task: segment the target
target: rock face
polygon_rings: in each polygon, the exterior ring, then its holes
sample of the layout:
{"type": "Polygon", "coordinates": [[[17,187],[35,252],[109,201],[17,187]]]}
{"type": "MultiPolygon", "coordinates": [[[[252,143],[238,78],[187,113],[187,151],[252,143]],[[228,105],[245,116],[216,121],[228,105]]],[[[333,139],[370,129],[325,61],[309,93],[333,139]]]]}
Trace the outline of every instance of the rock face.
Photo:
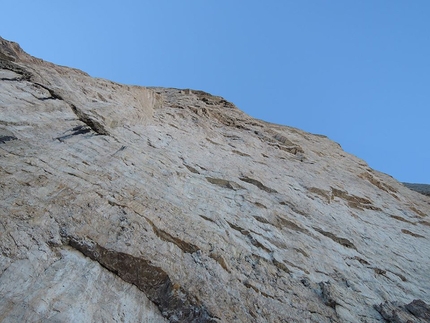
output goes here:
{"type": "Polygon", "coordinates": [[[430,297],[430,198],[409,189],[391,177],[373,170],[363,161],[343,151],[340,146],[325,137],[251,118],[224,99],[200,91],[127,86],[92,77],[78,70],[54,65],[24,53],[18,45],[0,38],[0,322],[393,322],[428,322],[430,297]]]}
{"type": "Polygon", "coordinates": [[[426,184],[407,183],[406,183],[403,183],[404,185],[410,189],[420,193],[427,196],[430,196],[430,185],[426,184]]]}

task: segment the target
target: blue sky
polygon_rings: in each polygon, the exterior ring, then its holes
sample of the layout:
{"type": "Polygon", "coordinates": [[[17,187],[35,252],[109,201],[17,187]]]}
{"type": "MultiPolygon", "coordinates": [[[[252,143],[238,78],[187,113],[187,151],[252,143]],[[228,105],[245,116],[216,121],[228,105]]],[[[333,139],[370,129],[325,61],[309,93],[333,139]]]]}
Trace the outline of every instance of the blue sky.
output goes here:
{"type": "Polygon", "coordinates": [[[371,167],[391,175],[400,181],[430,183],[430,0],[403,1],[391,0],[335,1],[282,0],[264,1],[213,0],[101,1],[97,0],[53,1],[9,1],[1,4],[0,36],[17,42],[30,54],[58,64],[79,68],[94,76],[107,78],[120,83],[198,89],[222,96],[253,117],[299,128],[312,133],[324,134],[341,145],[345,150],[367,161],[371,167]]]}

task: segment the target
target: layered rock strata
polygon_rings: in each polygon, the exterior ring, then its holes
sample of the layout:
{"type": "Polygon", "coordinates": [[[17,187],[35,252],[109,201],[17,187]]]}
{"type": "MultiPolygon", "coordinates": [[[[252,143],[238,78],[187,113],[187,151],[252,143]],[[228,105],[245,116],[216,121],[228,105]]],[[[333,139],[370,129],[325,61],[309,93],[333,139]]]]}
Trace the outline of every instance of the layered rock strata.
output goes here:
{"type": "Polygon", "coordinates": [[[279,322],[428,322],[430,298],[430,198],[409,189],[388,175],[373,170],[363,161],[343,151],[339,145],[324,136],[310,134],[297,129],[253,119],[222,98],[201,91],[129,86],[94,78],[79,70],[58,66],[30,56],[15,43],[0,40],[0,321],[7,322],[279,322]]]}

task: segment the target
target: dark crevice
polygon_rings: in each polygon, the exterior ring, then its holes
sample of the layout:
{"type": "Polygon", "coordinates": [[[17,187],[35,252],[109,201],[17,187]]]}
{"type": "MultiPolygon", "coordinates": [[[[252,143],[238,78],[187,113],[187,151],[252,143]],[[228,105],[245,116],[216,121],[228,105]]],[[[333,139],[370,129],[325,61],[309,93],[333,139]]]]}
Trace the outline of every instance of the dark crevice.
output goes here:
{"type": "Polygon", "coordinates": [[[394,215],[390,215],[390,217],[391,217],[399,221],[400,221],[411,224],[412,225],[416,225],[416,223],[412,222],[407,220],[402,217],[394,215]]]}
{"type": "Polygon", "coordinates": [[[39,98],[39,100],[54,99],[61,100],[65,101],[61,96],[56,93],[51,89],[47,87],[42,84],[35,82],[32,83],[48,91],[50,95],[50,97],[44,98],[39,98]]]}
{"type": "Polygon", "coordinates": [[[251,157],[252,156],[246,153],[244,153],[240,151],[236,150],[232,150],[232,152],[238,155],[247,157],[251,157]]]}
{"type": "Polygon", "coordinates": [[[401,229],[401,231],[402,233],[410,235],[414,237],[421,238],[425,238],[425,236],[418,234],[415,233],[405,229],[401,229]]]}
{"type": "Polygon", "coordinates": [[[71,108],[78,118],[78,119],[84,123],[89,127],[95,132],[100,135],[109,135],[109,132],[105,129],[103,125],[97,121],[91,118],[72,104],[69,104],[71,108]]]}
{"type": "Polygon", "coordinates": [[[238,190],[243,189],[243,187],[233,181],[217,178],[206,177],[206,180],[212,184],[219,186],[223,188],[226,188],[234,190],[238,190]]]}
{"type": "Polygon", "coordinates": [[[37,99],[40,101],[53,100],[57,100],[58,98],[50,96],[51,97],[41,97],[43,98],[38,97],[37,99]]]}
{"type": "Polygon", "coordinates": [[[430,305],[419,299],[414,299],[411,303],[402,305],[398,302],[391,302],[385,301],[384,303],[376,304],[375,303],[374,307],[381,315],[386,322],[391,322],[395,323],[400,322],[430,322],[430,305]]]}
{"type": "Polygon", "coordinates": [[[7,141],[18,140],[16,137],[12,136],[7,136],[8,135],[4,136],[0,136],[0,144],[3,144],[7,142],[7,141]]]}
{"type": "Polygon", "coordinates": [[[257,294],[261,294],[263,296],[267,298],[274,299],[275,299],[274,297],[262,291],[258,288],[252,284],[248,281],[244,281],[243,283],[246,288],[250,288],[254,290],[257,294]]]}
{"type": "Polygon", "coordinates": [[[254,218],[259,222],[265,224],[272,224],[272,223],[268,221],[268,220],[263,217],[259,216],[255,216],[254,214],[254,218]]]}
{"type": "Polygon", "coordinates": [[[329,238],[345,247],[357,250],[355,246],[352,242],[345,238],[338,237],[332,233],[323,230],[315,227],[313,227],[314,230],[329,238]]]}
{"type": "Polygon", "coordinates": [[[69,134],[54,138],[62,142],[74,136],[84,134],[91,132],[91,130],[89,127],[80,125],[82,126],[77,126],[70,130],[71,131],[73,131],[69,134]]]}
{"type": "Polygon", "coordinates": [[[337,189],[332,187],[331,189],[332,191],[331,201],[332,200],[336,197],[337,197],[346,201],[351,208],[355,208],[360,210],[367,209],[377,211],[381,211],[381,209],[377,207],[375,207],[369,199],[353,195],[350,195],[348,192],[337,189]]]}
{"type": "Polygon", "coordinates": [[[278,216],[276,219],[276,227],[280,228],[278,229],[286,228],[290,229],[290,230],[307,234],[309,234],[308,230],[302,228],[294,222],[285,218],[281,216],[278,216]]]}
{"type": "Polygon", "coordinates": [[[23,79],[21,78],[0,78],[1,81],[20,81],[23,79]]]}
{"type": "Polygon", "coordinates": [[[357,256],[353,257],[352,259],[359,261],[362,265],[365,265],[370,266],[370,263],[368,262],[364,259],[357,256]]]}
{"type": "Polygon", "coordinates": [[[91,132],[91,129],[85,126],[77,126],[70,130],[72,132],[66,135],[55,138],[56,139],[62,142],[74,136],[81,135],[91,132]]]}
{"type": "Polygon", "coordinates": [[[226,221],[231,228],[239,232],[243,235],[247,236],[250,232],[247,230],[228,221],[226,221]]]}
{"type": "Polygon", "coordinates": [[[199,214],[200,217],[207,221],[214,223],[217,223],[212,219],[203,215],[199,214]]]}
{"type": "Polygon", "coordinates": [[[191,166],[184,164],[187,169],[191,172],[196,174],[200,174],[200,172],[198,170],[191,166]]]}
{"type": "Polygon", "coordinates": [[[69,103],[65,100],[57,93],[53,90],[39,83],[34,82],[34,84],[39,86],[46,90],[50,93],[50,97],[44,98],[39,99],[39,100],[43,100],[54,99],[61,100],[67,102],[74,113],[78,118],[81,122],[85,123],[89,128],[99,135],[110,135],[109,133],[102,124],[88,116],[88,115],[74,105],[70,103],[69,103]]]}
{"type": "Polygon", "coordinates": [[[246,176],[238,178],[242,181],[245,182],[246,182],[255,186],[262,190],[267,192],[268,193],[277,193],[277,191],[268,187],[264,185],[259,181],[248,177],[246,176]]]}
{"type": "Polygon", "coordinates": [[[145,217],[145,218],[152,227],[153,230],[156,235],[163,241],[173,243],[185,253],[189,253],[192,254],[200,250],[197,246],[188,242],[184,241],[179,238],[173,236],[167,232],[155,226],[155,225],[152,221],[145,217]]]}
{"type": "Polygon", "coordinates": [[[204,305],[199,302],[182,288],[177,284],[173,284],[167,273],[161,268],[154,265],[148,260],[113,250],[107,249],[92,241],[86,241],[82,239],[77,239],[73,237],[67,237],[69,245],[91,259],[98,262],[102,266],[125,281],[136,286],[140,290],[145,293],[149,300],[157,305],[162,315],[171,322],[191,322],[195,323],[206,322],[215,322],[217,318],[210,314],[204,305]]]}
{"type": "Polygon", "coordinates": [[[11,71],[20,75],[22,76],[18,78],[3,78],[0,80],[7,81],[17,81],[30,80],[32,74],[20,66],[8,60],[4,60],[0,55],[0,69],[3,69],[11,71]]]}

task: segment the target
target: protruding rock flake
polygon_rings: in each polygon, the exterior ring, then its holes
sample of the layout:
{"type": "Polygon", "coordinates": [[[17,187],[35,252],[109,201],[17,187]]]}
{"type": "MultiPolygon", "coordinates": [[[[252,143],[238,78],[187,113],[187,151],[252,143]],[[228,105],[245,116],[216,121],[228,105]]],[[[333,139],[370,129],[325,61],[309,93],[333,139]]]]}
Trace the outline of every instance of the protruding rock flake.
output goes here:
{"type": "Polygon", "coordinates": [[[18,44],[0,38],[0,322],[355,322],[430,322],[430,200],[425,186],[400,183],[391,177],[372,169],[363,161],[343,151],[340,146],[326,137],[252,118],[222,97],[198,90],[129,86],[91,77],[82,71],[49,63],[26,54],[18,44]]]}

